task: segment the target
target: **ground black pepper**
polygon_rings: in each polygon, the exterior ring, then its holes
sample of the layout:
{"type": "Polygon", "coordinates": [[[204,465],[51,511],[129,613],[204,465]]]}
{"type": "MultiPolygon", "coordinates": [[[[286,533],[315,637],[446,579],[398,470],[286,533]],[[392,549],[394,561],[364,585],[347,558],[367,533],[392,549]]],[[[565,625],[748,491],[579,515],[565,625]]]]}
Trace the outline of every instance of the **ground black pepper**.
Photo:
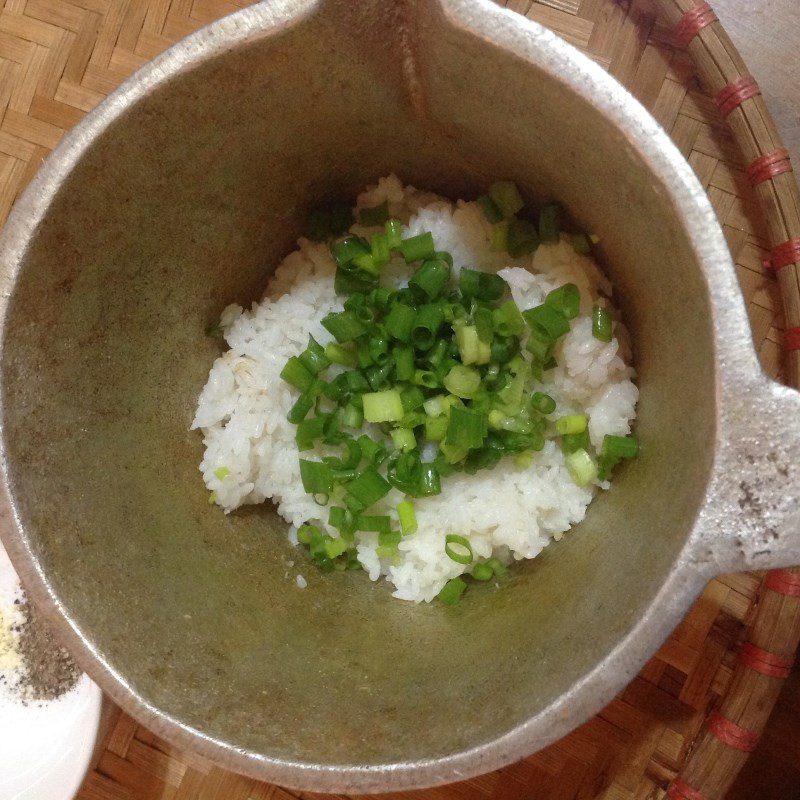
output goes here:
{"type": "Polygon", "coordinates": [[[27,600],[19,600],[17,605],[23,620],[18,626],[18,647],[22,661],[16,691],[24,701],[38,702],[53,700],[70,690],[76,683],[81,673],[69,654],[56,640],[42,616],[27,600]]]}

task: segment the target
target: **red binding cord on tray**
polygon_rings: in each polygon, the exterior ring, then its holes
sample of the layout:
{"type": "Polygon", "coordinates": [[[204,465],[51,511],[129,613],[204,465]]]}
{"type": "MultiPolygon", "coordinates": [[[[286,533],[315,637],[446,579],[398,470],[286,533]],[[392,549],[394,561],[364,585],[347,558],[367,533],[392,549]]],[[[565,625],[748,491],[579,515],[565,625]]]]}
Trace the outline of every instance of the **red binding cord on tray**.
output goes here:
{"type": "Polygon", "coordinates": [[[749,74],[738,79],[722,89],[716,96],[715,101],[722,115],[726,117],[744,101],[760,94],[760,89],[754,78],[749,74]]]}
{"type": "Polygon", "coordinates": [[[800,238],[795,238],[782,243],[774,247],[771,252],[770,257],[763,262],[765,267],[777,270],[796,263],[800,263],[800,238]]]}
{"type": "Polygon", "coordinates": [[[667,797],[671,800],[708,800],[704,795],[689,785],[678,776],[669,785],[667,792],[667,797]]]}
{"type": "Polygon", "coordinates": [[[752,186],[755,186],[780,174],[792,171],[792,166],[788,151],[784,148],[779,148],[754,160],[747,168],[747,176],[752,186]]]}
{"type": "Polygon", "coordinates": [[[794,657],[771,653],[747,641],[743,646],[739,659],[741,664],[750,669],[766,676],[776,678],[785,678],[789,676],[794,662],[794,657]]]}
{"type": "MultiPolygon", "coordinates": [[[[800,598],[800,575],[796,575],[786,570],[775,570],[768,573],[766,578],[765,587],[774,592],[791,597],[800,598]]],[[[786,331],[785,336],[786,349],[800,349],[800,328],[793,328],[786,331]]]]}
{"type": "Polygon", "coordinates": [[[685,13],[676,25],[673,31],[673,40],[676,46],[684,49],[700,31],[705,27],[718,19],[715,13],[711,7],[707,2],[701,2],[685,13]]]}
{"type": "Polygon", "coordinates": [[[752,752],[756,747],[760,738],[759,734],[741,727],[715,710],[710,716],[708,722],[708,730],[719,740],[728,746],[743,752],[752,752]]]}
{"type": "Polygon", "coordinates": [[[800,350],[800,327],[794,327],[786,330],[784,334],[784,348],[787,350],[800,350]]]}

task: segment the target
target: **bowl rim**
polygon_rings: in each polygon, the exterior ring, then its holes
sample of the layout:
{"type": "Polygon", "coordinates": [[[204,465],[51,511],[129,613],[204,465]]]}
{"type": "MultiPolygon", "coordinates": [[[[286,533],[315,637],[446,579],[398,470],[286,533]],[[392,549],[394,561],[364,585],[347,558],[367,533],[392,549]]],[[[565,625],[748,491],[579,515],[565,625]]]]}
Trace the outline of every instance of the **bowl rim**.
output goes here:
{"type": "MultiPolygon", "coordinates": [[[[616,647],[550,706],[495,739],[443,756],[372,766],[360,764],[316,764],[266,756],[209,736],[150,704],[100,654],[71,617],[51,585],[24,531],[6,476],[5,440],[0,436],[0,534],[32,598],[46,612],[84,670],[129,714],[178,746],[189,748],[236,772],[296,789],[331,792],[381,792],[419,788],[461,780],[505,766],[555,741],[601,710],[635,675],[673,629],[713,573],[715,565],[694,555],[702,538],[700,514],[667,579],[653,597],[646,612],[616,647]]],[[[640,156],[667,191],[702,272],[709,295],[717,380],[722,384],[727,360],[735,360],[739,374],[754,378],[760,375],[745,311],[727,244],[707,195],[677,147],[644,107],[617,81],[581,52],[542,26],[487,0],[416,0],[439,9],[449,23],[488,40],[548,74],[584,100],[594,105],[640,156]]],[[[0,315],[3,352],[8,302],[28,245],[69,173],[95,141],[130,108],[153,91],[204,62],[297,25],[338,0],[273,0],[244,8],[189,35],[140,69],[74,127],[48,158],[13,209],[0,238],[0,315]]],[[[725,431],[716,431],[715,452],[725,431]]]]}

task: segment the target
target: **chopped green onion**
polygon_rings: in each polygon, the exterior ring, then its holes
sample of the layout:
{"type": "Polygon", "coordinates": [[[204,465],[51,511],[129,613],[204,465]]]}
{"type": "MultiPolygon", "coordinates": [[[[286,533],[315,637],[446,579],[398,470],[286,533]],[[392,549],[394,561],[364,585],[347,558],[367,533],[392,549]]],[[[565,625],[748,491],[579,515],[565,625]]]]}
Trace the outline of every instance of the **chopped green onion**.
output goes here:
{"type": "Polygon", "coordinates": [[[557,433],[561,435],[570,434],[578,434],[587,430],[588,418],[584,415],[570,415],[559,418],[555,422],[555,428],[557,433]]]}
{"type": "Polygon", "coordinates": [[[449,421],[448,417],[443,415],[438,417],[426,417],[425,424],[425,436],[428,441],[442,441],[445,437],[449,421]]]}
{"type": "Polygon", "coordinates": [[[526,350],[536,358],[538,362],[543,363],[549,359],[552,353],[554,341],[546,332],[534,327],[530,332],[528,340],[526,344],[526,350]]]}
{"type": "Polygon", "coordinates": [[[344,239],[331,245],[331,253],[338,268],[344,268],[350,265],[357,256],[370,253],[370,249],[367,243],[363,238],[356,236],[352,236],[344,239]]]}
{"type": "Polygon", "coordinates": [[[329,494],[333,489],[333,479],[330,467],[320,462],[300,459],[300,472],[303,485],[305,491],[310,494],[315,494],[320,493],[329,494]]]}
{"type": "Polygon", "coordinates": [[[626,458],[633,458],[637,456],[639,447],[638,440],[635,436],[623,436],[605,435],[600,451],[599,462],[599,475],[601,479],[607,479],[614,468],[621,459],[626,458]]]}
{"type": "Polygon", "coordinates": [[[323,326],[330,332],[339,343],[346,342],[353,340],[367,332],[367,329],[354,313],[347,311],[330,313],[323,318],[321,322],[323,326]]]}
{"type": "Polygon", "coordinates": [[[451,411],[446,436],[446,443],[451,446],[462,448],[471,449],[480,447],[488,432],[488,420],[486,415],[469,408],[455,406],[451,411]]]}
{"type": "Polygon", "coordinates": [[[487,562],[482,562],[474,565],[471,575],[475,580],[482,581],[488,581],[494,576],[494,572],[491,566],[487,562]]]}
{"type": "Polygon", "coordinates": [[[428,352],[425,357],[429,364],[434,368],[440,366],[449,351],[449,342],[443,338],[438,340],[428,352]]]}
{"type": "Polygon", "coordinates": [[[490,245],[491,252],[508,252],[509,230],[509,224],[507,220],[493,225],[491,230],[490,245]]]}
{"type": "Polygon", "coordinates": [[[490,566],[495,576],[500,577],[504,577],[507,573],[507,568],[499,559],[495,558],[489,558],[485,563],[490,566]]]}
{"type": "Polygon", "coordinates": [[[367,508],[385,496],[391,488],[390,484],[372,467],[368,467],[357,477],[348,484],[346,488],[348,497],[355,500],[362,510],[367,508]]]}
{"type": "Polygon", "coordinates": [[[404,535],[409,535],[415,533],[418,527],[413,503],[409,501],[405,500],[397,504],[397,511],[402,533],[404,535]]]}
{"type": "Polygon", "coordinates": [[[578,233],[572,235],[572,246],[576,253],[583,255],[591,255],[591,243],[588,236],[584,233],[578,233]]]}
{"type": "Polygon", "coordinates": [[[572,283],[567,283],[549,293],[545,299],[545,304],[551,306],[560,311],[567,320],[571,320],[578,316],[580,304],[580,293],[577,286],[572,283]]]}
{"type": "Polygon", "coordinates": [[[321,438],[324,432],[324,426],[327,418],[323,415],[303,420],[297,425],[295,436],[299,451],[304,451],[312,448],[315,440],[321,438]]]}
{"type": "Polygon", "coordinates": [[[414,323],[412,334],[412,340],[417,349],[426,350],[430,348],[433,344],[440,328],[444,320],[444,314],[441,304],[425,304],[418,309],[414,323]]]}
{"type": "Polygon", "coordinates": [[[441,494],[440,474],[436,466],[432,464],[422,464],[419,475],[416,491],[416,496],[431,496],[441,494]]]}
{"type": "Polygon", "coordinates": [[[459,278],[459,288],[465,298],[474,298],[486,302],[494,302],[500,299],[509,287],[505,280],[499,275],[495,273],[490,273],[464,268],[461,272],[459,278]]]}
{"type": "Polygon", "coordinates": [[[450,267],[446,261],[442,259],[435,258],[423,262],[409,280],[409,288],[417,289],[419,293],[430,300],[437,298],[445,287],[450,277],[450,267]]]}
{"type": "Polygon", "coordinates": [[[559,205],[555,203],[551,203],[542,207],[539,218],[539,237],[542,242],[555,243],[559,241],[560,219],[561,210],[559,205]]]}
{"type": "Polygon", "coordinates": [[[610,312],[605,308],[601,306],[594,306],[592,313],[592,335],[597,339],[604,342],[611,342],[613,334],[613,321],[610,312]]]}
{"type": "Polygon", "coordinates": [[[568,320],[561,311],[550,305],[543,304],[523,312],[523,316],[530,328],[538,331],[553,340],[558,338],[569,332],[570,325],[568,320]]]}
{"type": "Polygon", "coordinates": [[[638,452],[638,439],[634,436],[618,436],[606,434],[603,440],[601,448],[601,456],[607,458],[633,458],[637,456],[638,452]]]}
{"type": "Polygon", "coordinates": [[[398,220],[394,219],[386,220],[385,227],[385,232],[390,250],[394,250],[399,249],[401,245],[402,223],[398,220]]]}
{"type": "Polygon", "coordinates": [[[370,387],[375,392],[387,390],[391,386],[390,377],[393,367],[393,363],[385,363],[382,365],[376,365],[371,367],[366,370],[367,377],[370,387]]]}
{"type": "Polygon", "coordinates": [[[588,450],[590,443],[588,429],[580,433],[570,434],[563,435],[561,441],[561,449],[565,454],[569,454],[581,449],[588,450]]]}
{"type": "Polygon", "coordinates": [[[495,202],[489,195],[483,195],[478,197],[476,202],[486,218],[491,223],[499,223],[503,218],[503,213],[495,202]]]}
{"type": "Polygon", "coordinates": [[[413,382],[414,384],[428,388],[436,388],[440,386],[439,380],[436,374],[432,371],[416,369],[414,375],[413,382]]]}
{"type": "Polygon", "coordinates": [[[435,253],[435,248],[432,234],[429,232],[425,232],[418,235],[402,240],[400,244],[400,249],[407,264],[416,261],[427,260],[433,258],[435,253]]]}
{"type": "Polygon", "coordinates": [[[326,554],[329,559],[334,559],[343,554],[348,548],[348,542],[342,538],[335,538],[328,536],[325,540],[324,545],[326,554]]]}
{"type": "Polygon", "coordinates": [[[314,382],[314,377],[303,364],[298,357],[291,357],[287,361],[279,376],[286,382],[303,392],[307,391],[314,382]]]}
{"type": "Polygon", "coordinates": [[[355,526],[357,531],[372,532],[388,534],[391,529],[391,521],[389,516],[385,515],[374,515],[370,516],[360,515],[356,518],[355,526]]]}
{"type": "Polygon", "coordinates": [[[598,466],[585,449],[580,449],[565,456],[565,463],[569,473],[576,485],[583,487],[588,485],[598,477],[598,466]]]}
{"type": "Polygon", "coordinates": [[[408,381],[412,379],[415,373],[414,360],[414,353],[411,347],[403,346],[395,346],[392,351],[395,365],[395,376],[398,381],[408,381]]]}
{"type": "Polygon", "coordinates": [[[400,303],[393,304],[385,321],[384,326],[388,334],[394,338],[404,343],[409,343],[417,314],[414,309],[407,305],[400,303]]]}
{"type": "Polygon", "coordinates": [[[523,208],[524,202],[516,185],[511,181],[504,180],[493,183],[489,189],[488,194],[491,199],[496,205],[505,218],[510,218],[523,208]]]}
{"type": "Polygon", "coordinates": [[[390,250],[388,242],[388,236],[384,233],[373,234],[370,241],[372,261],[376,267],[381,267],[387,264],[390,259],[390,250]]]}
{"type": "Polygon", "coordinates": [[[494,323],[494,327],[501,336],[519,336],[525,329],[525,320],[516,303],[512,300],[508,300],[492,312],[492,319],[494,323]]]}
{"type": "Polygon", "coordinates": [[[351,428],[358,429],[362,426],[363,420],[363,410],[351,402],[346,405],[342,410],[342,425],[351,428]]]}
{"type": "Polygon", "coordinates": [[[472,549],[468,539],[466,537],[456,534],[447,534],[445,538],[445,551],[450,559],[458,563],[465,565],[471,564],[474,558],[472,549]]]}
{"type": "Polygon", "coordinates": [[[455,328],[456,338],[461,356],[461,360],[464,365],[479,364],[479,365],[488,364],[491,359],[491,346],[485,342],[480,340],[476,326],[468,326],[462,325],[455,328]]]}
{"type": "Polygon", "coordinates": [[[537,248],[539,244],[539,238],[535,227],[528,221],[514,218],[509,223],[507,237],[507,251],[511,257],[518,258],[534,252],[537,248]]]}
{"type": "Polygon", "coordinates": [[[360,447],[364,458],[371,463],[376,465],[382,462],[386,456],[386,448],[382,443],[376,442],[367,435],[363,433],[357,440],[360,447]]]}
{"type": "Polygon", "coordinates": [[[453,606],[457,604],[467,587],[466,582],[457,577],[447,581],[436,597],[446,605],[453,606]]]}
{"type": "Polygon", "coordinates": [[[472,398],[479,388],[481,380],[480,375],[476,370],[456,363],[449,371],[443,381],[445,387],[452,394],[465,399],[472,398]]]}
{"type": "Polygon", "coordinates": [[[340,531],[340,534],[354,530],[354,524],[352,515],[346,508],[338,506],[332,506],[329,510],[328,524],[340,531]]]}
{"type": "Polygon", "coordinates": [[[309,342],[306,349],[298,358],[303,365],[311,374],[316,376],[318,373],[330,366],[330,362],[326,355],[323,347],[311,336],[309,336],[309,342]]]}
{"type": "Polygon", "coordinates": [[[222,481],[231,474],[230,469],[226,466],[222,466],[214,470],[214,475],[218,480],[222,481]]]}
{"type": "Polygon", "coordinates": [[[423,408],[426,414],[431,417],[438,417],[445,414],[446,409],[449,413],[449,404],[445,404],[445,395],[436,395],[424,401],[423,408]]]}
{"type": "Polygon", "coordinates": [[[376,423],[396,421],[402,419],[404,412],[400,392],[395,389],[362,394],[364,418],[367,422],[376,423]]]}
{"type": "Polygon", "coordinates": [[[360,224],[366,226],[375,226],[382,225],[389,220],[388,199],[375,207],[363,208],[359,211],[359,215],[358,219],[360,224]]]}
{"type": "Polygon", "coordinates": [[[344,366],[353,367],[357,366],[357,358],[354,353],[335,342],[330,342],[325,347],[324,352],[326,357],[330,362],[344,366]]]}
{"type": "Polygon", "coordinates": [[[407,428],[397,428],[391,431],[391,437],[395,447],[402,452],[406,452],[414,449],[418,446],[413,431],[407,428]]]}
{"type": "Polygon", "coordinates": [[[374,276],[378,276],[380,272],[379,264],[376,263],[371,252],[363,254],[353,257],[352,264],[359,269],[374,276]]]}
{"type": "Polygon", "coordinates": [[[303,421],[316,402],[316,395],[309,390],[300,395],[287,414],[287,420],[291,423],[296,425],[303,421]]]}
{"type": "Polygon", "coordinates": [[[380,366],[384,365],[389,359],[389,339],[381,334],[370,336],[368,343],[368,349],[372,362],[380,366]]]}
{"type": "Polygon", "coordinates": [[[551,396],[543,392],[537,391],[532,395],[531,402],[531,406],[540,413],[546,415],[553,413],[556,408],[556,402],[551,396]]]}
{"type": "Polygon", "coordinates": [[[354,293],[366,291],[370,289],[375,285],[377,278],[360,272],[356,274],[338,268],[335,275],[334,282],[334,290],[337,295],[351,295],[354,293]]]}
{"type": "Polygon", "coordinates": [[[515,467],[520,470],[525,470],[530,468],[533,463],[533,455],[531,451],[522,451],[515,456],[514,463],[515,467]]]}
{"type": "Polygon", "coordinates": [[[494,319],[492,310],[488,307],[484,306],[479,306],[475,308],[473,315],[475,327],[480,340],[488,346],[491,345],[494,334],[494,319]]]}

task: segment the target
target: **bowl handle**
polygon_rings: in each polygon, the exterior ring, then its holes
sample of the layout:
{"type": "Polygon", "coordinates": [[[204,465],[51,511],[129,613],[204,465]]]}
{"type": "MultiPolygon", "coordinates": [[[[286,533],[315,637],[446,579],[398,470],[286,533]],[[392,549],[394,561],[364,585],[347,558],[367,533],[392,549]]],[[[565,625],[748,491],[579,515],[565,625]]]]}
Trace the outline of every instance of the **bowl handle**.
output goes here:
{"type": "Polygon", "coordinates": [[[728,392],[721,427],[726,433],[726,439],[719,443],[709,499],[701,512],[700,539],[697,553],[704,566],[714,573],[775,568],[800,565],[800,392],[760,376],[728,392]]]}

